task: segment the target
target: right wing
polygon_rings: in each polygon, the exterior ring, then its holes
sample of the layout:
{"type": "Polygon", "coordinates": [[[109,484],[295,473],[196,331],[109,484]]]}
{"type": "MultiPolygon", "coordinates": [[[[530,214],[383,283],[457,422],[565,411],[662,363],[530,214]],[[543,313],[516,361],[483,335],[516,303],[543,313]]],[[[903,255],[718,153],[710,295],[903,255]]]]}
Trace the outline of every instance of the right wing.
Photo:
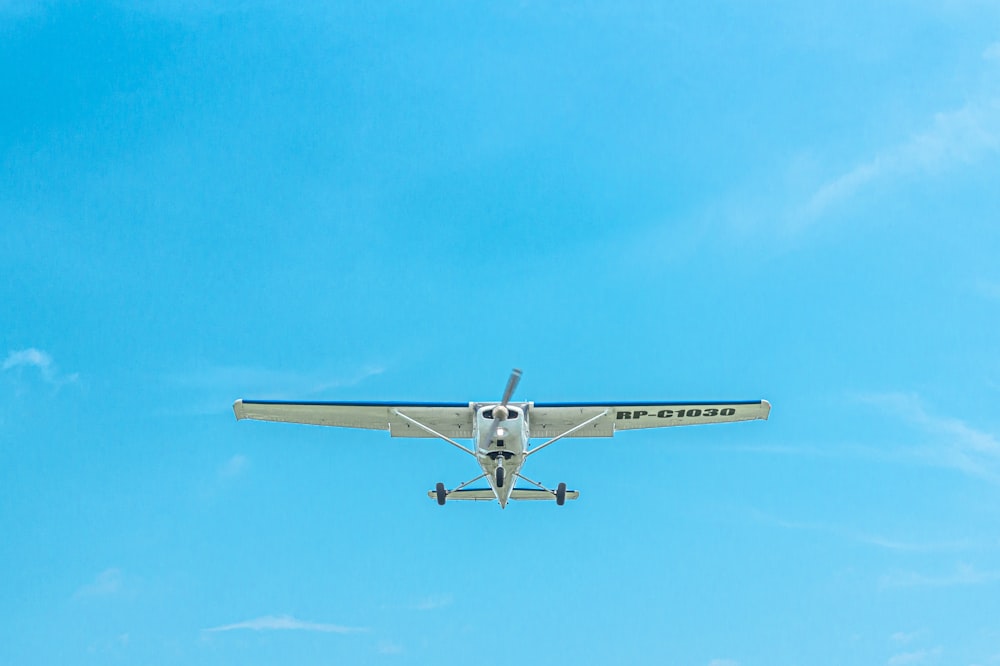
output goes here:
{"type": "Polygon", "coordinates": [[[606,413],[567,437],[612,437],[616,431],[649,428],[731,422],[760,419],[767,420],[771,406],[766,400],[733,402],[581,403],[531,403],[529,410],[530,437],[553,438],[599,414],[606,413]]]}
{"type": "Polygon", "coordinates": [[[434,437],[429,433],[405,420],[394,412],[398,411],[450,438],[472,438],[473,410],[469,403],[399,403],[377,402],[295,402],[239,399],[233,405],[236,418],[280,422],[380,430],[389,430],[392,437],[434,437]]]}

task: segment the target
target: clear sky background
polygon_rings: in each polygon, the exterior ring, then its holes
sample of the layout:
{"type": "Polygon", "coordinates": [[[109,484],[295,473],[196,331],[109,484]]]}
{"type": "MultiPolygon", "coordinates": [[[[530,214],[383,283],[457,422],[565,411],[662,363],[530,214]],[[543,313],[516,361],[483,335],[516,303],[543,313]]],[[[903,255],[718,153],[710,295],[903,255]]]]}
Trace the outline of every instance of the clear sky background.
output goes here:
{"type": "Polygon", "coordinates": [[[853,2],[432,2],[428,3],[42,2],[7,0],[0,3],[0,656],[2,664],[390,664],[629,663],[702,666],[1000,664],[1000,4],[984,0],[853,2]],[[576,503],[437,504],[425,495],[439,481],[455,485],[477,474],[475,464],[440,441],[391,439],[384,433],[234,421],[234,398],[463,401],[498,399],[512,366],[525,369],[517,400],[771,400],[770,421],[628,433],[609,440],[566,440],[529,461],[528,476],[582,491],[576,503]]]}

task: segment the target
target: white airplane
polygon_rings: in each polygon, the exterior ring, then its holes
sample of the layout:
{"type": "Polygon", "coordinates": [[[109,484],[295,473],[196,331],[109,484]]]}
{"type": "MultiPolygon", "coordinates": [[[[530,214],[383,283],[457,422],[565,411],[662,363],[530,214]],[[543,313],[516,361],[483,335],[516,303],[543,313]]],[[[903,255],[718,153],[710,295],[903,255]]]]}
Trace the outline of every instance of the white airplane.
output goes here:
{"type": "Polygon", "coordinates": [[[388,430],[392,437],[436,437],[474,457],[483,473],[448,491],[440,481],[428,495],[442,506],[448,500],[497,500],[503,509],[510,500],[554,500],[560,505],[579,496],[578,491],[570,490],[561,482],[554,491],[522,475],[521,469],[528,458],[561,439],[569,437],[610,437],[621,430],[743,421],[769,418],[770,405],[766,400],[727,402],[540,403],[510,402],[521,376],[521,370],[514,369],[500,402],[440,403],[355,402],[295,402],[239,399],[233,405],[237,420],[245,419],[381,430],[388,430]],[[483,478],[489,483],[488,489],[467,487],[483,478]],[[472,438],[475,449],[462,445],[454,438],[472,438]],[[530,437],[547,438],[543,443],[529,448],[528,443],[530,437]],[[517,478],[529,484],[532,488],[514,488],[517,478]]]}

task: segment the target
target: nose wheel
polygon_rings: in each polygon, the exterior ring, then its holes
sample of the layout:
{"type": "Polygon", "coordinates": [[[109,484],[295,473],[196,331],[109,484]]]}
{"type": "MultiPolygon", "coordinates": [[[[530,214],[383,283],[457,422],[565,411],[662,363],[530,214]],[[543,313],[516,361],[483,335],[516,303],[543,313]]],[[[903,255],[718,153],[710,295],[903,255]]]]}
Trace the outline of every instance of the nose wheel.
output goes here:
{"type": "Polygon", "coordinates": [[[496,485],[498,488],[503,487],[505,475],[505,471],[502,465],[497,467],[495,477],[496,481],[496,485]]]}

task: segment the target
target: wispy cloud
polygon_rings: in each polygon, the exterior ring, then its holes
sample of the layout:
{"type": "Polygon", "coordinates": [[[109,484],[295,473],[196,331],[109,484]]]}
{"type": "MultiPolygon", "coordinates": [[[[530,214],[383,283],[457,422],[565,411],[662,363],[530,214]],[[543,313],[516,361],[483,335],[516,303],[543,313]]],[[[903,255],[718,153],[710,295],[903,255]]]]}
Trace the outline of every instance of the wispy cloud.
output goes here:
{"type": "Polygon", "coordinates": [[[87,598],[95,598],[116,596],[125,590],[124,574],[119,568],[108,568],[97,575],[93,581],[79,588],[74,594],[74,598],[80,599],[87,598]]]}
{"type": "Polygon", "coordinates": [[[779,518],[757,510],[752,510],[751,515],[757,522],[786,529],[818,532],[887,550],[906,552],[954,552],[970,550],[980,545],[968,540],[932,541],[909,541],[861,531],[836,525],[817,522],[795,521],[779,518]]]}
{"type": "Polygon", "coordinates": [[[246,390],[263,391],[272,394],[286,395],[290,393],[303,393],[312,394],[331,389],[357,385],[369,378],[384,373],[385,367],[378,365],[368,365],[336,377],[314,373],[301,373],[286,371],[277,371],[256,367],[216,365],[208,365],[183,373],[174,374],[169,377],[170,382],[190,388],[206,390],[221,388],[241,388],[246,390]]]}
{"type": "Polygon", "coordinates": [[[42,350],[33,347],[9,352],[7,356],[0,367],[4,372],[20,372],[26,369],[36,370],[44,381],[52,385],[57,386],[77,381],[79,375],[75,374],[64,375],[60,373],[50,354],[42,350]]]}
{"type": "Polygon", "coordinates": [[[911,642],[920,635],[920,632],[906,632],[901,631],[893,633],[890,637],[890,640],[895,643],[902,644],[907,644],[911,642]]]}
{"type": "Polygon", "coordinates": [[[219,470],[219,476],[223,479],[231,479],[241,475],[249,468],[249,461],[247,457],[239,454],[236,454],[226,461],[219,470]]]}
{"type": "Polygon", "coordinates": [[[390,642],[380,642],[377,647],[377,652],[382,655],[396,655],[403,654],[404,650],[402,646],[398,644],[390,642]]]}
{"type": "Polygon", "coordinates": [[[934,175],[946,172],[959,166],[973,164],[1000,151],[1000,93],[994,75],[1000,67],[1000,42],[988,45],[982,53],[982,59],[986,64],[984,86],[980,91],[970,93],[968,102],[961,106],[936,113],[928,120],[927,125],[896,144],[887,146],[815,188],[800,209],[792,214],[794,228],[803,228],[815,223],[831,208],[879,182],[895,178],[934,175]]]}
{"type": "Polygon", "coordinates": [[[861,190],[879,180],[891,177],[940,173],[961,164],[971,164],[990,154],[1000,151],[1000,98],[977,102],[971,102],[960,108],[935,114],[928,127],[914,134],[900,144],[884,149],[872,157],[820,186],[803,207],[799,220],[803,226],[814,221],[834,205],[855,195],[861,190]]]}
{"type": "Polygon", "coordinates": [[[290,630],[312,632],[344,634],[366,632],[367,628],[354,627],[325,623],[320,623],[300,620],[290,615],[266,616],[241,622],[205,629],[204,632],[215,633],[240,630],[261,631],[279,631],[290,630]]]}
{"type": "Polygon", "coordinates": [[[451,606],[454,602],[453,596],[448,594],[443,594],[439,595],[430,595],[422,598],[414,602],[403,601],[383,606],[383,608],[388,609],[411,611],[420,611],[420,612],[437,610],[451,606]]]}
{"type": "Polygon", "coordinates": [[[0,0],[0,16],[5,16],[17,18],[23,18],[41,13],[54,3],[50,0],[0,0]]]}
{"type": "Polygon", "coordinates": [[[220,495],[227,492],[236,486],[251,467],[251,461],[247,456],[240,454],[234,454],[220,463],[216,462],[214,467],[207,470],[205,475],[201,477],[201,482],[197,491],[200,500],[211,503],[217,500],[220,495]]]}
{"type": "Polygon", "coordinates": [[[954,468],[970,475],[986,479],[995,483],[1000,483],[1000,441],[991,433],[978,429],[959,419],[938,413],[929,412],[919,397],[913,394],[897,393],[881,393],[858,396],[861,401],[888,410],[924,432],[932,441],[926,444],[910,448],[908,452],[911,457],[926,464],[954,468]]]}
{"type": "Polygon", "coordinates": [[[943,651],[941,647],[937,647],[932,649],[900,653],[889,658],[887,661],[887,666],[905,666],[911,664],[918,664],[926,662],[940,656],[943,651]]]}
{"type": "Polygon", "coordinates": [[[814,458],[858,459],[885,460],[891,460],[897,457],[893,453],[882,448],[845,442],[839,442],[834,445],[818,445],[806,443],[786,444],[728,444],[719,446],[718,450],[727,452],[814,458]]]}
{"type": "Polygon", "coordinates": [[[857,541],[888,550],[907,552],[926,552],[961,551],[970,550],[978,546],[971,540],[929,541],[922,542],[901,540],[873,534],[847,531],[847,535],[857,541]]]}
{"type": "Polygon", "coordinates": [[[981,294],[991,299],[1000,300],[1000,282],[982,279],[976,283],[976,287],[981,294]]]}
{"type": "Polygon", "coordinates": [[[356,386],[368,379],[386,372],[384,366],[374,364],[364,366],[340,375],[311,372],[277,371],[264,368],[244,366],[206,365],[182,372],[170,374],[166,378],[167,384],[184,389],[191,397],[197,406],[187,411],[206,414],[228,410],[234,399],[240,397],[256,397],[274,399],[297,399],[310,398],[334,389],[356,386]]]}
{"type": "Polygon", "coordinates": [[[113,637],[95,641],[90,644],[87,649],[87,653],[105,655],[109,653],[120,653],[128,648],[130,641],[130,633],[120,633],[113,637]]]}
{"type": "Polygon", "coordinates": [[[982,666],[986,664],[1000,664],[1000,653],[996,653],[988,656],[983,659],[978,660],[972,663],[971,666],[982,666]]]}
{"type": "Polygon", "coordinates": [[[426,597],[413,606],[413,610],[426,611],[436,610],[450,606],[453,602],[453,597],[449,595],[443,595],[437,596],[426,597]]]}
{"type": "Polygon", "coordinates": [[[986,571],[980,570],[971,565],[962,563],[952,572],[939,575],[930,575],[914,572],[895,572],[882,576],[879,582],[881,587],[886,588],[909,587],[941,587],[970,586],[996,583],[1000,581],[1000,571],[994,570],[986,571]]]}

